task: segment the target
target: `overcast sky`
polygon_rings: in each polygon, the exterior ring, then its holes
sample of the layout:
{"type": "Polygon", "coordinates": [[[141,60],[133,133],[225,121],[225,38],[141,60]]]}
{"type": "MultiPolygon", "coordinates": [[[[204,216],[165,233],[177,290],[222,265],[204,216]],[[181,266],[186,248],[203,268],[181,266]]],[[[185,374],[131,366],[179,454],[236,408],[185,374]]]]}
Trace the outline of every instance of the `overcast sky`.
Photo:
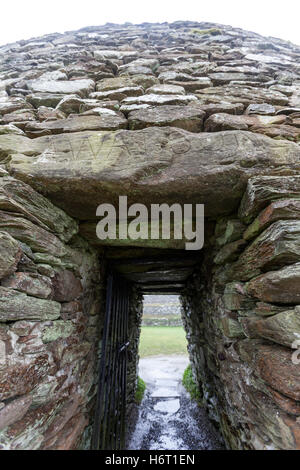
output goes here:
{"type": "Polygon", "coordinates": [[[1,5],[0,45],[53,32],[62,32],[81,28],[85,26],[100,25],[108,22],[119,23],[130,22],[134,23],[149,22],[158,22],[182,20],[207,21],[230,25],[259,33],[268,36],[273,36],[288,40],[300,45],[300,0],[247,0],[131,0],[19,0],[4,0],[1,5]]]}

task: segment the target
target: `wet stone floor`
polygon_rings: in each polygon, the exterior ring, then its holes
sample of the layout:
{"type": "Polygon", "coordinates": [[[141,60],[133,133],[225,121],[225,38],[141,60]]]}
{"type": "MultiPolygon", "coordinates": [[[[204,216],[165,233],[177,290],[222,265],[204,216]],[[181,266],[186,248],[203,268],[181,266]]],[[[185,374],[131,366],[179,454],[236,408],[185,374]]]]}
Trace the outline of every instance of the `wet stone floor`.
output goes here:
{"type": "Polygon", "coordinates": [[[150,357],[139,360],[139,375],[146,383],[147,389],[143,400],[140,406],[136,427],[132,434],[127,449],[132,450],[211,450],[224,449],[221,437],[209,420],[205,410],[201,409],[190,397],[181,384],[183,373],[188,364],[188,356],[170,356],[150,357]]]}

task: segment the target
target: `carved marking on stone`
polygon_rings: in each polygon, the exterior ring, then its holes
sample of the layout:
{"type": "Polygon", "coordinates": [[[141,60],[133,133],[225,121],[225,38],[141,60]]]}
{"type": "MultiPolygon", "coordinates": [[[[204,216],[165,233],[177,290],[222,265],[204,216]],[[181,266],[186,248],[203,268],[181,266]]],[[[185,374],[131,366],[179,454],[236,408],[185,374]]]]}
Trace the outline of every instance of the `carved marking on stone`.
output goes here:
{"type": "Polygon", "coordinates": [[[46,161],[53,156],[57,155],[57,149],[55,145],[54,139],[52,139],[49,137],[47,137],[46,141],[48,144],[48,145],[40,156],[38,157],[37,162],[38,163],[41,161],[46,160],[46,161]]]}
{"type": "Polygon", "coordinates": [[[187,137],[180,132],[178,131],[174,131],[170,133],[171,148],[174,154],[183,154],[188,152],[191,148],[191,144],[187,137]]]}
{"type": "Polygon", "coordinates": [[[70,147],[71,151],[70,152],[72,156],[73,160],[80,160],[80,156],[82,152],[84,147],[86,147],[86,150],[88,150],[88,146],[86,145],[88,142],[88,136],[83,136],[81,141],[80,142],[77,152],[75,150],[73,146],[72,147],[72,142],[69,136],[67,139],[68,140],[70,147]]]}
{"type": "Polygon", "coordinates": [[[102,143],[99,138],[99,144],[96,149],[93,147],[92,140],[89,136],[87,140],[89,147],[89,148],[94,160],[95,160],[99,157],[99,153],[101,149],[102,143]]]}

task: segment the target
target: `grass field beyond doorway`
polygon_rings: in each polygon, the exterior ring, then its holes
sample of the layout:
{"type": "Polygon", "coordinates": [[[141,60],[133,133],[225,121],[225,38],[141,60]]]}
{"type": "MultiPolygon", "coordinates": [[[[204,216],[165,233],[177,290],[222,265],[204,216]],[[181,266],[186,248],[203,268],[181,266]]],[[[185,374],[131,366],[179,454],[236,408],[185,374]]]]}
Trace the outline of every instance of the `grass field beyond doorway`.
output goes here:
{"type": "Polygon", "coordinates": [[[150,356],[159,355],[182,354],[187,354],[187,344],[185,334],[183,327],[159,326],[144,326],[141,330],[141,336],[139,349],[139,353],[141,358],[150,356]]]}

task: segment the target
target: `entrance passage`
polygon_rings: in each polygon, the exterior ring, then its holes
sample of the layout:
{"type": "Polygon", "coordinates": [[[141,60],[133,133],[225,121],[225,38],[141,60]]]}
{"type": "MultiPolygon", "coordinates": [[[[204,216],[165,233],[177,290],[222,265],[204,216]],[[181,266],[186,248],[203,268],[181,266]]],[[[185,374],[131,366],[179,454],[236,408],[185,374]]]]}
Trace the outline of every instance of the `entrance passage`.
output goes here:
{"type": "Polygon", "coordinates": [[[144,295],[143,300],[143,313],[141,326],[141,333],[139,347],[139,356],[142,358],[150,356],[177,354],[187,355],[187,346],[186,335],[183,327],[181,313],[181,305],[179,295],[174,295],[166,294],[164,295],[144,295]]]}
{"type": "Polygon", "coordinates": [[[129,300],[130,287],[128,282],[115,274],[111,274],[108,278],[108,282],[106,300],[106,309],[102,345],[100,364],[99,385],[96,408],[93,442],[93,450],[116,450],[123,449],[125,437],[126,395],[127,369],[127,349],[129,345],[128,336],[129,300]]]}
{"type": "MultiPolygon", "coordinates": [[[[92,448],[96,450],[124,450],[127,420],[134,405],[137,374],[139,337],[143,295],[161,295],[166,294],[178,297],[185,285],[187,278],[191,275],[198,260],[195,255],[180,251],[155,249],[123,249],[120,257],[120,251],[112,249],[106,251],[106,256],[109,262],[111,275],[109,275],[106,292],[106,312],[102,339],[98,390],[93,431],[92,448]]],[[[180,325],[182,336],[185,342],[183,329],[180,325]]]]}
{"type": "Polygon", "coordinates": [[[210,422],[205,411],[200,409],[197,403],[193,401],[182,385],[183,375],[189,364],[185,334],[182,324],[180,299],[178,295],[144,295],[143,313],[139,353],[140,357],[139,366],[139,376],[145,384],[146,388],[144,397],[140,406],[137,422],[127,445],[128,450],[184,450],[207,449],[218,449],[222,448],[220,436],[210,422]]]}
{"type": "Polygon", "coordinates": [[[145,395],[139,410],[139,415],[137,423],[128,445],[128,450],[218,450],[224,448],[220,435],[211,423],[205,410],[199,407],[197,403],[191,399],[181,383],[184,370],[188,364],[188,357],[181,355],[173,355],[160,357],[151,357],[140,359],[139,374],[144,380],[147,387],[145,395]]]}

